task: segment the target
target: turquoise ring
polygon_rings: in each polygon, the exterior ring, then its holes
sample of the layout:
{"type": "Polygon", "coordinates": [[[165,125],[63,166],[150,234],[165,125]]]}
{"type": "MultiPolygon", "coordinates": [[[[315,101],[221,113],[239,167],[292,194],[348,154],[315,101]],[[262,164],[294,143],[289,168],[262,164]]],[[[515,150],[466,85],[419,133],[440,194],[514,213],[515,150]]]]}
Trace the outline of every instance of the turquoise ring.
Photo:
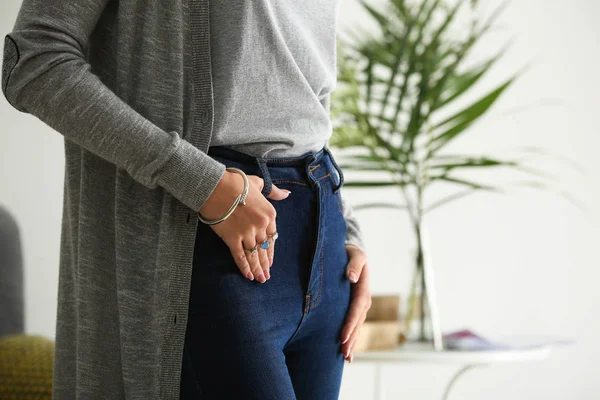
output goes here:
{"type": "Polygon", "coordinates": [[[263,249],[267,249],[269,246],[269,244],[268,239],[266,240],[259,246],[263,249]]]}

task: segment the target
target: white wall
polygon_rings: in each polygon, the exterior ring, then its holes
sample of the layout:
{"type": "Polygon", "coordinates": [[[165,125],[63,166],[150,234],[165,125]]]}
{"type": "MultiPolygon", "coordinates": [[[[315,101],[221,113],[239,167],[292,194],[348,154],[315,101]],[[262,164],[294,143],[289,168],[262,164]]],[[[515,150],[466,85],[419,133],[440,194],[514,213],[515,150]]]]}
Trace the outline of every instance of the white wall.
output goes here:
{"type": "MultiPolygon", "coordinates": [[[[7,208],[17,218],[21,231],[21,238],[24,249],[26,320],[26,331],[54,337],[55,330],[58,276],[58,263],[60,239],[64,161],[62,136],[31,115],[19,112],[13,108],[0,95],[0,203],[7,208]]],[[[5,34],[11,31],[21,2],[17,0],[3,0],[0,4],[0,46],[3,47],[5,34]]]]}
{"type": "MultiPolygon", "coordinates": [[[[479,88],[479,94],[528,64],[528,70],[500,100],[487,116],[447,149],[451,153],[480,153],[510,155],[512,150],[527,146],[544,147],[548,152],[578,162],[587,172],[582,174],[560,162],[544,157],[532,164],[557,176],[560,185],[587,205],[588,211],[580,211],[557,194],[529,189],[516,189],[508,195],[476,194],[434,211],[428,222],[440,307],[442,327],[445,331],[469,327],[487,336],[544,334],[577,339],[577,346],[557,351],[549,360],[495,366],[470,372],[457,384],[450,399],[600,399],[600,384],[595,373],[600,357],[598,310],[600,299],[597,289],[600,265],[597,250],[600,191],[598,177],[600,172],[598,116],[600,81],[597,71],[600,55],[596,41],[600,34],[596,19],[600,14],[600,3],[590,0],[520,0],[510,3],[499,22],[499,27],[473,54],[473,58],[492,53],[512,38],[514,42],[508,53],[479,88]]],[[[381,210],[366,210],[356,212],[364,229],[369,253],[374,293],[407,293],[411,267],[410,255],[414,245],[406,214],[381,210]]],[[[428,365],[406,365],[384,368],[385,399],[440,399],[444,384],[455,369],[428,365]]],[[[341,399],[372,399],[373,367],[354,362],[346,367],[341,399]]],[[[352,0],[345,0],[341,18],[341,30],[348,29],[363,17],[362,9],[352,0]]],[[[508,182],[524,176],[515,173],[466,175],[489,182],[508,182]]],[[[373,198],[363,192],[346,190],[354,205],[373,198]]],[[[482,1],[483,10],[492,11],[501,1],[482,1]]],[[[388,194],[400,200],[394,190],[388,194]]]]}
{"type": "MultiPolygon", "coordinates": [[[[600,298],[594,286],[600,275],[595,239],[600,237],[598,211],[600,192],[597,182],[600,165],[596,152],[600,145],[596,121],[600,78],[595,70],[600,58],[595,42],[600,30],[594,18],[600,15],[600,4],[591,0],[521,0],[510,5],[502,19],[502,30],[489,37],[479,52],[487,54],[514,36],[514,46],[480,89],[485,89],[531,61],[530,69],[470,133],[447,149],[456,152],[507,154],[512,149],[527,145],[544,146],[548,151],[580,163],[586,170],[585,176],[559,162],[540,159],[538,165],[556,174],[561,184],[588,206],[588,211],[579,211],[559,196],[531,190],[517,190],[505,196],[478,193],[431,213],[429,227],[443,329],[448,330],[469,326],[487,336],[510,334],[548,334],[577,339],[577,346],[556,352],[549,360],[499,366],[473,371],[458,383],[451,399],[596,399],[600,394],[600,383],[595,376],[596,363],[600,361],[599,322],[595,317],[600,298]]],[[[26,272],[27,332],[54,336],[64,158],[61,136],[30,115],[19,113],[0,100],[0,202],[15,214],[22,228],[26,272]]],[[[364,230],[370,258],[373,294],[406,292],[411,269],[410,251],[414,245],[405,215],[377,210],[356,212],[364,230]]],[[[440,399],[443,385],[454,369],[427,365],[408,365],[384,368],[385,399],[440,399]]],[[[346,366],[341,399],[372,399],[373,367],[354,363],[346,366]]],[[[0,6],[0,32],[10,32],[20,1],[4,0],[0,6]]],[[[364,16],[356,0],[342,0],[341,29],[364,16]]],[[[350,201],[356,204],[369,199],[366,193],[347,190],[350,201]]],[[[513,175],[497,174],[494,178],[511,181],[513,175]]],[[[490,10],[498,1],[489,0],[483,4],[490,10]]]]}

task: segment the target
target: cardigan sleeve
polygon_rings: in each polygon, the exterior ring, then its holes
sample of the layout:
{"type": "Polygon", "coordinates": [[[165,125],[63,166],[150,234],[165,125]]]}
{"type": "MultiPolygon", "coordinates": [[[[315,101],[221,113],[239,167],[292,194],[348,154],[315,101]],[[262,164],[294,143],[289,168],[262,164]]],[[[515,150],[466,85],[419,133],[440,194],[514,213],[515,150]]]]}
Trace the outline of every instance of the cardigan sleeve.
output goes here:
{"type": "Polygon", "coordinates": [[[163,130],[143,116],[119,97],[94,74],[84,56],[87,49],[90,35],[109,0],[24,0],[19,11],[13,31],[5,35],[2,68],[1,86],[4,96],[12,107],[22,112],[33,115],[71,141],[126,170],[134,179],[151,189],[161,186],[194,211],[199,210],[212,192],[225,172],[225,166],[185,140],[177,132],[163,130]]]}
{"type": "Polygon", "coordinates": [[[360,226],[353,211],[351,204],[347,200],[343,193],[343,190],[340,190],[341,201],[342,205],[342,210],[347,227],[347,233],[345,243],[347,245],[352,245],[366,252],[366,248],[364,242],[363,234],[360,226]]]}

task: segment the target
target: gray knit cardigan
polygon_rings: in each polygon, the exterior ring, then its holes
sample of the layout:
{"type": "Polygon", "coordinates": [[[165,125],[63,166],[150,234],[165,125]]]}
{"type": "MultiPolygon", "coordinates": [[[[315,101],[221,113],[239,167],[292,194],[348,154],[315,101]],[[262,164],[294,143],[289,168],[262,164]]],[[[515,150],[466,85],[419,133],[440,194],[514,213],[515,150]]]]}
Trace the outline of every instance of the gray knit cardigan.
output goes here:
{"type": "Polygon", "coordinates": [[[65,164],[64,199],[61,240],[53,400],[152,400],[179,400],[180,371],[187,316],[194,244],[198,221],[196,215],[224,173],[226,166],[206,155],[213,125],[213,100],[210,57],[208,0],[23,0],[13,31],[4,37],[1,87],[6,99],[15,109],[35,116],[64,136],[65,164]]]}

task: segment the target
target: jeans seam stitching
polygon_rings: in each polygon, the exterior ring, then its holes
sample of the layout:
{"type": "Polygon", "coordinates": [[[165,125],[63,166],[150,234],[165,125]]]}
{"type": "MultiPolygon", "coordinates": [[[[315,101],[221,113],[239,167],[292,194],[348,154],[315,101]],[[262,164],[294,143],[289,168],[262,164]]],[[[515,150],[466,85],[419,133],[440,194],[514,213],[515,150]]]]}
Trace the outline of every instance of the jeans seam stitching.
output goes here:
{"type": "Polygon", "coordinates": [[[306,294],[305,299],[306,297],[306,302],[304,310],[304,313],[308,312],[310,303],[311,303],[310,300],[311,295],[310,294],[306,294]]]}
{"type": "MultiPolygon", "coordinates": [[[[268,163],[276,162],[280,162],[297,161],[301,161],[301,159],[272,159],[274,158],[269,159],[265,159],[261,158],[260,161],[265,162],[270,162],[268,163]]],[[[300,164],[299,164],[300,166],[302,165],[300,164]]]]}
{"type": "Polygon", "coordinates": [[[304,186],[308,186],[306,183],[298,181],[292,180],[285,180],[275,179],[270,181],[273,183],[292,183],[299,184],[304,186]]]}
{"type": "Polygon", "coordinates": [[[325,178],[329,177],[330,175],[331,177],[331,171],[329,172],[325,175],[321,177],[317,178],[315,182],[318,182],[325,178]]]}
{"type": "Polygon", "coordinates": [[[324,262],[323,264],[324,252],[324,247],[322,244],[322,248],[320,256],[320,265],[319,278],[320,280],[319,289],[315,298],[309,308],[310,309],[311,309],[315,308],[319,301],[321,296],[323,284],[323,274],[324,266],[323,268],[324,262]]]}

